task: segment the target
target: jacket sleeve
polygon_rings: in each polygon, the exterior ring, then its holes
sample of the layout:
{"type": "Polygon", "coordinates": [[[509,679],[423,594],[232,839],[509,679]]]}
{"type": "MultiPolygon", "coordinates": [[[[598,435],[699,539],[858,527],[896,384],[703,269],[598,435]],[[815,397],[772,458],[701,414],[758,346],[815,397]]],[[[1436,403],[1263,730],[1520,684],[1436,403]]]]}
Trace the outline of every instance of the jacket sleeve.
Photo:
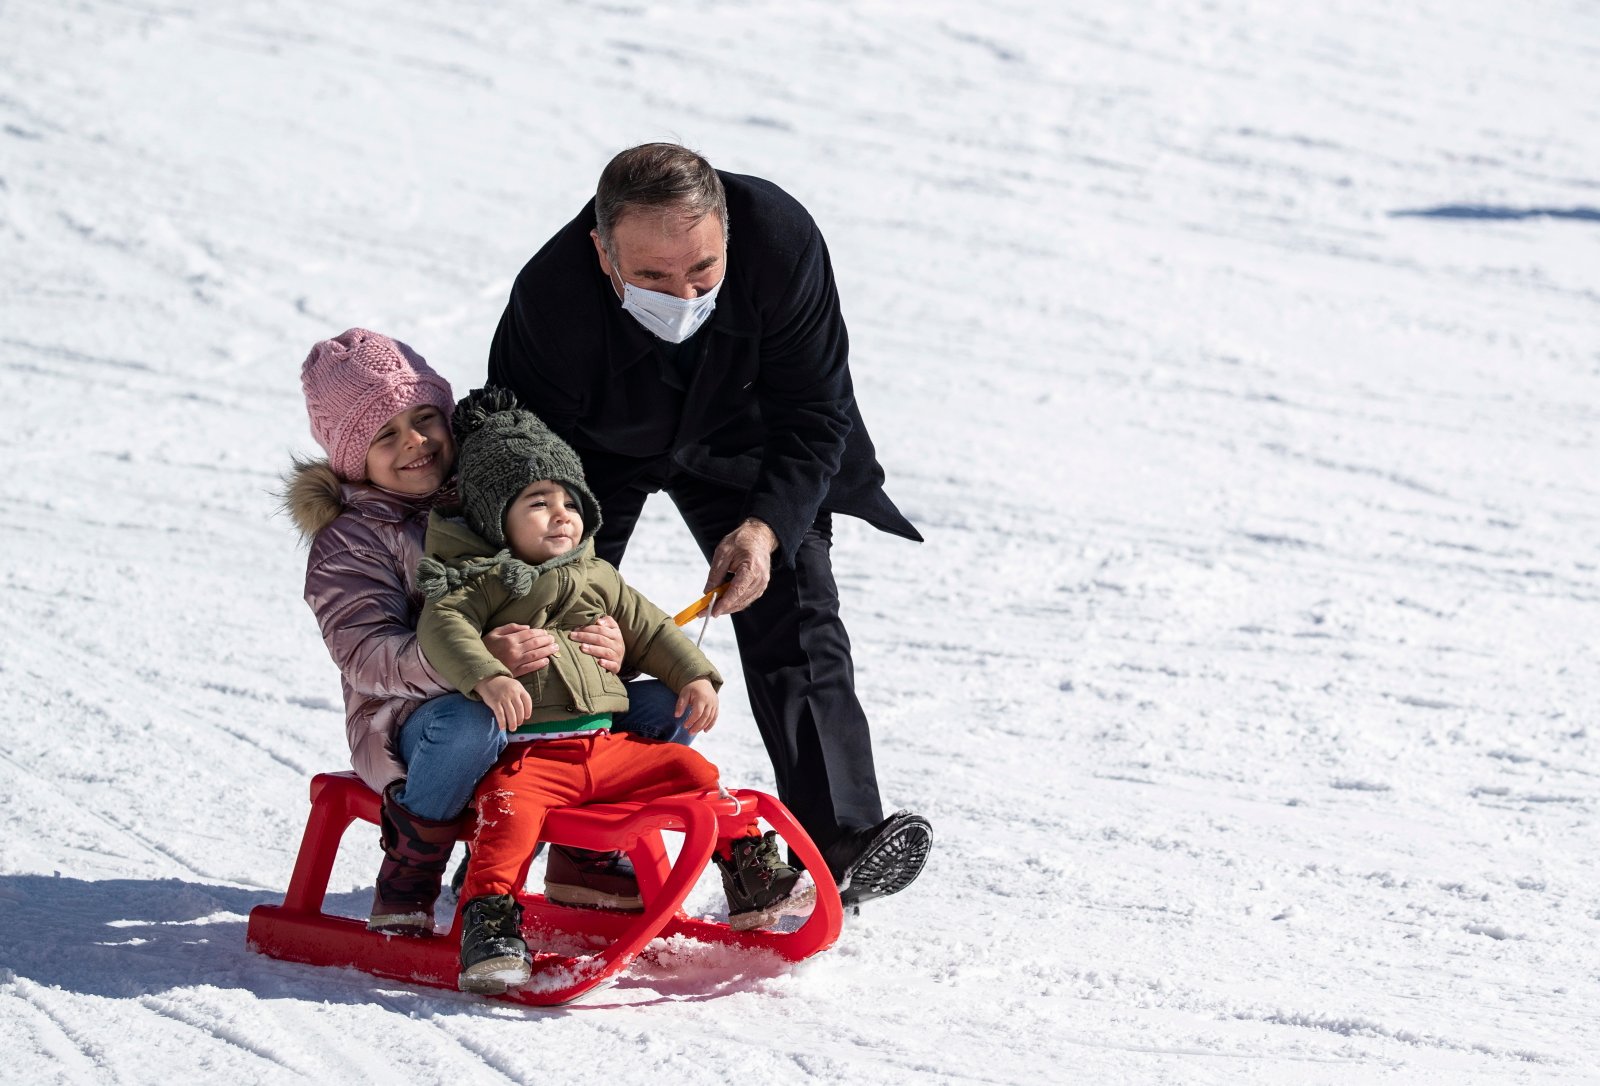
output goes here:
{"type": "Polygon", "coordinates": [[[848,339],[826,245],[813,223],[808,244],[797,261],[793,275],[778,297],[780,308],[770,319],[760,346],[760,369],[756,387],[757,401],[767,435],[760,470],[746,502],[745,515],[758,518],[773,528],[783,560],[791,564],[804,534],[815,519],[843,457],[846,438],[852,425],[849,413],[854,394],[848,367],[848,339]]]}
{"type": "Polygon", "coordinates": [[[508,389],[516,395],[520,403],[532,410],[558,435],[569,441],[573,438],[583,404],[576,368],[558,365],[539,348],[539,343],[555,341],[548,330],[541,327],[545,319],[541,305],[547,303],[525,281],[532,273],[525,269],[515,282],[490,346],[487,375],[487,385],[508,389]]]}
{"type": "Polygon", "coordinates": [[[430,601],[424,606],[417,630],[417,638],[427,656],[451,688],[474,698],[474,688],[482,679],[497,675],[511,676],[511,672],[484,648],[481,638],[490,618],[503,604],[497,584],[490,577],[478,577],[440,599],[430,601]]]}
{"type": "Polygon", "coordinates": [[[450,692],[450,688],[421,652],[412,623],[409,591],[389,553],[343,545],[312,549],[307,571],[305,598],[317,619],[325,644],[349,686],[363,695],[425,700],[450,692]]]}
{"type": "Polygon", "coordinates": [[[518,272],[490,344],[488,383],[517,393],[517,399],[566,441],[575,438],[590,395],[586,368],[575,364],[566,345],[575,336],[583,342],[606,333],[590,324],[599,313],[588,301],[598,269],[589,230],[595,223],[593,199],[561,229],[518,272]]]}
{"type": "Polygon", "coordinates": [[[714,665],[673,622],[671,617],[631,587],[623,583],[612,615],[621,630],[625,647],[624,668],[634,668],[659,679],[676,694],[691,682],[700,678],[708,678],[719,691],[724,681],[714,665]]]}

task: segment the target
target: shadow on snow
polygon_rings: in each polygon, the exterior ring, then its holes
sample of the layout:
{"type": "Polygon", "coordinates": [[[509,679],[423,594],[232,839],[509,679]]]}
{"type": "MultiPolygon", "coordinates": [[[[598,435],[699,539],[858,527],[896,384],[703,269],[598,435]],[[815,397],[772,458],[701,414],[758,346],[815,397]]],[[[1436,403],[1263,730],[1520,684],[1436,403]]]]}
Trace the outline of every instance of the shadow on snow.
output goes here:
{"type": "Polygon", "coordinates": [[[1443,205],[1437,207],[1413,209],[1402,209],[1389,212],[1390,217],[1410,217],[1475,220],[1520,220],[1540,218],[1600,222],[1600,209],[1585,207],[1559,208],[1520,208],[1486,205],[1443,205]]]}
{"type": "MultiPolygon", "coordinates": [[[[0,986],[26,980],[45,987],[109,998],[135,998],[200,987],[246,990],[263,999],[291,999],[352,1004],[379,1003],[406,1012],[425,1002],[429,1013],[504,1011],[510,1006],[461,994],[376,978],[354,969],[335,969],[278,961],[248,950],[245,921],[253,906],[282,901],[275,891],[164,880],[115,879],[95,881],[34,875],[0,876],[0,986]]],[[[776,958],[696,945],[691,953],[671,946],[647,951],[610,991],[651,990],[657,999],[628,1000],[629,1004],[716,998],[753,989],[787,969],[776,958]]],[[[328,895],[324,908],[333,913],[361,918],[371,902],[367,891],[328,895]]],[[[617,1005],[613,1002],[581,1002],[569,1008],[515,1008],[521,1012],[545,1015],[617,1005]]]]}

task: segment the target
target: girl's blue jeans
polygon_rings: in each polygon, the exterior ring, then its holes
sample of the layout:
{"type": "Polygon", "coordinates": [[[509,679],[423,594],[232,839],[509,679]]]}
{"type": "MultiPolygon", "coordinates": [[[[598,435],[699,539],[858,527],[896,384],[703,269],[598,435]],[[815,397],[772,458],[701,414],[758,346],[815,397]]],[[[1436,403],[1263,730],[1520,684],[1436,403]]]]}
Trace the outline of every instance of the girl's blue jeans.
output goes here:
{"type": "MultiPolygon", "coordinates": [[[[396,799],[404,809],[421,818],[438,821],[456,818],[471,800],[478,782],[504,750],[507,740],[486,704],[456,692],[429,700],[415,709],[400,728],[398,749],[409,773],[396,799]]],[[[673,713],[677,696],[659,680],[643,679],[628,683],[630,709],[614,718],[613,729],[653,739],[663,739],[687,745],[693,740],[673,713]]]]}

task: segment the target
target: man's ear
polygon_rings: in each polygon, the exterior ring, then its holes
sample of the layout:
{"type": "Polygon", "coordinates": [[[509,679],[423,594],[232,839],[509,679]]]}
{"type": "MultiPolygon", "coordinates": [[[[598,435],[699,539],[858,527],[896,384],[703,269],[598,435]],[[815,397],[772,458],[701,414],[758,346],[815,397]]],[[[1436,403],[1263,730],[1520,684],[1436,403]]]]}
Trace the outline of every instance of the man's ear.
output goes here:
{"type": "Polygon", "coordinates": [[[620,301],[623,296],[620,273],[615,270],[600,239],[597,229],[591,229],[590,234],[601,269],[611,283],[620,301]]]}
{"type": "Polygon", "coordinates": [[[614,278],[614,271],[609,258],[602,243],[597,229],[591,229],[590,234],[601,269],[609,278],[614,278]]]}

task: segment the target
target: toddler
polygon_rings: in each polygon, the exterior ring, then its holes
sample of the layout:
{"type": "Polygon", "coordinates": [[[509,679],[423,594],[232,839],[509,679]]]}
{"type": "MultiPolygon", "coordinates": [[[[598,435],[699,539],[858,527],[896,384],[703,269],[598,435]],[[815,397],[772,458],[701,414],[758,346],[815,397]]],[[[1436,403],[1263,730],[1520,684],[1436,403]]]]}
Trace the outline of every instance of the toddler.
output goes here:
{"type": "MultiPolygon", "coordinates": [[[[718,671],[662,611],[625,584],[615,568],[594,555],[593,538],[601,516],[575,452],[505,391],[492,389],[472,394],[456,406],[453,428],[460,449],[459,510],[432,512],[417,580],[428,598],[417,631],[425,653],[451,685],[489,706],[511,743],[479,786],[471,861],[462,893],[465,905],[459,984],[463,991],[496,993],[527,981],[531,962],[514,896],[550,807],[642,799],[717,788],[717,769],[688,747],[612,732],[612,715],[627,710],[625,684],[582,653],[558,651],[547,669],[517,678],[483,648],[480,632],[498,623],[517,622],[549,629],[559,640],[603,614],[615,616],[625,647],[624,664],[660,678],[679,695],[677,707],[691,733],[711,728],[717,716],[718,671]]],[[[759,927],[812,904],[815,888],[780,858],[774,831],[762,835],[753,821],[743,836],[720,844],[715,857],[727,894],[732,927],[759,927]]]]}

